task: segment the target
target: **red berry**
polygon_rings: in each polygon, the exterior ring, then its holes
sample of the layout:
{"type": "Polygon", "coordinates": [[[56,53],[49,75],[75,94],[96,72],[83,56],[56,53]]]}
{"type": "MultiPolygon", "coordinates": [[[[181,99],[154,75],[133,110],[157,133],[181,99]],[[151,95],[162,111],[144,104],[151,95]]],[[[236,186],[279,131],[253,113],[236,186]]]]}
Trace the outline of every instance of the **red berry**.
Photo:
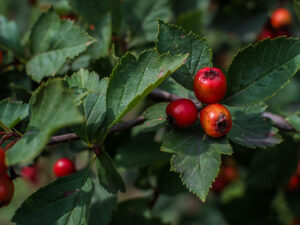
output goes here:
{"type": "Polygon", "coordinates": [[[222,190],[226,187],[226,183],[224,179],[222,178],[224,177],[218,176],[215,180],[212,185],[212,188],[213,192],[218,193],[222,192],[222,190]]]}
{"type": "Polygon", "coordinates": [[[278,29],[280,30],[276,30],[274,33],[274,37],[284,36],[289,37],[291,37],[291,34],[288,30],[284,29],[278,29]]]}
{"type": "Polygon", "coordinates": [[[238,179],[239,175],[237,169],[231,166],[227,166],[222,169],[222,177],[224,178],[225,182],[230,183],[238,179]]]}
{"type": "Polygon", "coordinates": [[[32,165],[34,166],[27,166],[22,168],[21,171],[21,176],[25,179],[29,181],[34,184],[38,184],[39,179],[38,178],[38,169],[37,165],[32,165]]]}
{"type": "Polygon", "coordinates": [[[274,29],[278,29],[284,27],[286,27],[292,24],[292,17],[290,13],[287,9],[283,8],[279,8],[275,10],[271,16],[271,24],[274,29]]]}
{"type": "Polygon", "coordinates": [[[5,153],[0,147],[0,176],[2,176],[5,172],[6,174],[7,168],[5,161],[5,153]]]}
{"type": "Polygon", "coordinates": [[[7,174],[6,173],[1,176],[0,177],[0,208],[7,205],[11,202],[14,192],[14,186],[13,182],[7,174]]]}
{"type": "Polygon", "coordinates": [[[287,187],[287,190],[290,191],[294,191],[298,189],[299,187],[299,182],[300,184],[299,177],[297,175],[293,175],[290,179],[289,183],[287,187]]]}
{"type": "Polygon", "coordinates": [[[196,74],[194,80],[194,92],[199,101],[200,101],[207,104],[219,102],[221,100],[222,100],[226,93],[226,88],[227,84],[225,75],[223,73],[220,69],[212,67],[205,67],[207,68],[200,69],[196,74]]]}
{"type": "Polygon", "coordinates": [[[66,158],[60,158],[54,165],[53,170],[55,174],[57,177],[61,177],[69,175],[75,172],[76,172],[74,162],[66,158]]]}
{"type": "Polygon", "coordinates": [[[203,128],[205,132],[208,136],[215,137],[220,137],[227,134],[231,129],[232,127],[232,120],[230,112],[222,105],[217,103],[215,104],[211,104],[202,109],[200,113],[200,121],[203,128]]]}
{"type": "Polygon", "coordinates": [[[257,38],[258,42],[260,40],[265,40],[263,39],[270,38],[270,39],[274,38],[274,36],[273,32],[270,28],[266,27],[259,33],[259,34],[257,38]]]}
{"type": "Polygon", "coordinates": [[[181,99],[174,101],[169,104],[166,109],[167,118],[170,122],[170,123],[175,125],[178,127],[182,128],[187,127],[191,125],[196,121],[197,117],[197,109],[195,105],[191,100],[187,99],[181,99]]]}

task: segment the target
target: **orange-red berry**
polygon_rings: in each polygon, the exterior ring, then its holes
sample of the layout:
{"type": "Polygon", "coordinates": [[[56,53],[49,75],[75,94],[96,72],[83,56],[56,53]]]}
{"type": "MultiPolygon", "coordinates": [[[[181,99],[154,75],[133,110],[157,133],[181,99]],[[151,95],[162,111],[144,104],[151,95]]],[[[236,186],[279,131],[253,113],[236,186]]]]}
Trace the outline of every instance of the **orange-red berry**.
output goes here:
{"type": "Polygon", "coordinates": [[[292,24],[292,18],[291,14],[287,9],[283,8],[279,8],[275,10],[271,16],[271,24],[274,29],[278,29],[289,26],[292,24]]]}

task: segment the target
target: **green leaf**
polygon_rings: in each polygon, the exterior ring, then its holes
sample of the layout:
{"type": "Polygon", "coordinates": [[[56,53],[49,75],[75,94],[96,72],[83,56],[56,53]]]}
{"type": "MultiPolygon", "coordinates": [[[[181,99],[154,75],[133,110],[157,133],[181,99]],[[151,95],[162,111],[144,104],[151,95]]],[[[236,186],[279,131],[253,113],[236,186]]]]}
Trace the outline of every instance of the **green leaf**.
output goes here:
{"type": "Polygon", "coordinates": [[[137,59],[129,53],[122,57],[121,61],[114,69],[110,77],[107,93],[107,100],[108,124],[111,126],[118,122],[123,116],[135,106],[147,95],[154,89],[161,84],[164,80],[181,66],[183,65],[188,55],[182,55],[170,56],[169,54],[159,55],[153,48],[152,50],[144,51],[137,59]]]}
{"type": "Polygon", "coordinates": [[[94,30],[89,32],[90,35],[94,37],[97,41],[97,42],[88,47],[87,53],[92,55],[93,59],[97,59],[104,56],[108,55],[109,48],[111,43],[112,27],[112,21],[111,14],[106,14],[94,24],[95,28],[94,30]]]}
{"type": "Polygon", "coordinates": [[[166,113],[166,108],[169,103],[165,102],[163,102],[154,105],[147,109],[143,114],[143,115],[146,120],[140,127],[141,130],[145,132],[156,130],[168,124],[167,120],[165,119],[167,118],[166,113]]]}
{"type": "Polygon", "coordinates": [[[0,16],[0,46],[5,49],[7,50],[11,50],[19,57],[23,57],[23,51],[19,37],[19,32],[16,23],[12,21],[8,21],[4,16],[0,16]]]}
{"type": "Polygon", "coordinates": [[[71,89],[74,89],[77,96],[77,103],[81,111],[84,116],[84,123],[73,127],[72,128],[77,135],[88,143],[96,143],[98,135],[100,135],[100,127],[104,120],[106,115],[106,92],[108,83],[108,79],[104,78],[99,82],[99,75],[94,72],[90,73],[85,70],[81,70],[77,73],[75,73],[70,77],[66,77],[65,79],[71,89]]]}
{"type": "Polygon", "coordinates": [[[300,19],[300,0],[294,0],[294,9],[298,18],[299,21],[300,19]]]}
{"type": "Polygon", "coordinates": [[[175,73],[171,76],[179,83],[189,90],[193,90],[193,82],[194,76],[199,69],[206,67],[212,66],[212,51],[208,45],[208,43],[206,39],[195,34],[191,32],[187,33],[179,27],[175,25],[170,24],[159,21],[159,31],[156,43],[157,48],[160,53],[164,53],[169,52],[173,55],[174,54],[184,54],[189,53],[189,56],[184,66],[183,66],[175,73]]]}
{"type": "Polygon", "coordinates": [[[122,9],[125,19],[126,25],[133,34],[133,39],[130,44],[130,47],[143,44],[148,42],[152,42],[156,37],[158,27],[157,24],[157,20],[158,18],[162,20],[167,21],[171,19],[172,13],[170,3],[168,0],[150,0],[146,1],[126,0],[122,5],[122,9]]]}
{"type": "Polygon", "coordinates": [[[112,160],[108,154],[102,148],[100,153],[97,157],[97,169],[99,181],[102,186],[110,193],[117,193],[118,191],[125,192],[126,190],[125,184],[121,176],[117,170],[112,160]]]}
{"type": "Polygon", "coordinates": [[[165,138],[162,147],[162,151],[174,153],[171,162],[171,170],[180,173],[180,176],[183,182],[189,190],[195,194],[204,202],[212,183],[218,174],[221,161],[221,157],[220,153],[227,154],[232,154],[232,149],[226,138],[222,138],[214,139],[204,136],[202,129],[198,127],[193,127],[188,129],[175,129],[168,133],[165,138]]]}
{"type": "Polygon", "coordinates": [[[39,224],[48,225],[77,225],[88,224],[89,206],[91,199],[93,186],[91,180],[88,176],[89,171],[84,170],[77,173],[57,180],[45,187],[40,189],[29,197],[16,212],[12,220],[19,225],[41,225],[39,224]]]}
{"type": "Polygon", "coordinates": [[[117,151],[118,152],[115,157],[116,166],[128,169],[129,168],[139,168],[153,165],[159,162],[168,161],[170,158],[169,154],[160,151],[161,143],[155,142],[154,138],[154,134],[150,132],[145,133],[132,134],[127,138],[125,142],[118,146],[117,151]]]}
{"type": "Polygon", "coordinates": [[[227,96],[224,102],[229,105],[237,106],[254,104],[269,98],[286,85],[289,80],[300,68],[300,41],[296,39],[281,37],[273,40],[267,39],[254,45],[251,45],[240,51],[234,59],[227,72],[227,96]]]}
{"type": "Polygon", "coordinates": [[[228,107],[229,111],[230,111],[232,116],[233,124],[232,128],[230,132],[227,136],[230,140],[246,147],[253,148],[257,147],[262,148],[268,146],[273,146],[280,143],[282,140],[278,133],[278,129],[274,128],[270,119],[262,117],[262,113],[266,110],[266,106],[262,105],[254,105],[247,107],[228,107]]]}
{"type": "Polygon", "coordinates": [[[23,137],[7,152],[7,161],[9,165],[15,165],[19,163],[27,163],[38,155],[46,145],[51,135],[60,128],[77,124],[84,120],[74,105],[74,98],[72,93],[63,88],[63,84],[61,80],[51,80],[38,88],[33,95],[30,102],[30,106],[29,110],[30,114],[30,122],[23,137]]]}
{"type": "Polygon", "coordinates": [[[187,98],[196,100],[196,98],[194,92],[185,88],[174,80],[172,77],[170,77],[164,81],[159,87],[159,89],[166,91],[181,97],[183,98],[187,98]]]}
{"type": "Polygon", "coordinates": [[[60,20],[58,16],[52,8],[49,11],[41,15],[33,28],[30,38],[31,50],[33,57],[26,63],[26,71],[35,81],[40,82],[45,77],[50,76],[54,76],[64,64],[67,59],[71,59],[78,55],[87,49],[88,46],[95,41],[95,40],[82,31],[69,20],[60,20]]]}
{"type": "Polygon", "coordinates": [[[299,134],[300,132],[300,111],[297,111],[289,115],[288,116],[286,119],[295,129],[299,134]]]}
{"type": "Polygon", "coordinates": [[[6,125],[7,127],[12,128],[18,124],[21,120],[25,119],[28,115],[28,104],[24,104],[21,102],[13,102],[7,99],[0,101],[0,121],[6,125]]]}

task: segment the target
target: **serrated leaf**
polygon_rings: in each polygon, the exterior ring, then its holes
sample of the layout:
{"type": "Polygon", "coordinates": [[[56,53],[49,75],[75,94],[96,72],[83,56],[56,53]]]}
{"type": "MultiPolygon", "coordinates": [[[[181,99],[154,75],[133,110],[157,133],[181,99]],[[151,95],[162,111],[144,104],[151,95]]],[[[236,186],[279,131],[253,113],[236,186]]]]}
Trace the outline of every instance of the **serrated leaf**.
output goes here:
{"type": "Polygon", "coordinates": [[[267,39],[254,45],[251,45],[240,51],[234,59],[227,72],[227,96],[223,102],[229,105],[238,106],[254,104],[269,98],[285,85],[289,80],[300,68],[300,41],[296,39],[282,37],[271,40],[267,39]]]}
{"type": "Polygon", "coordinates": [[[133,40],[129,43],[130,47],[143,44],[148,42],[152,42],[156,37],[158,27],[157,26],[157,20],[158,18],[165,21],[169,21],[172,15],[171,6],[170,2],[167,0],[150,0],[146,1],[126,0],[122,5],[122,10],[124,15],[126,25],[133,34],[133,40]]]}
{"type": "Polygon", "coordinates": [[[159,89],[166,91],[181,97],[183,98],[187,98],[196,100],[196,98],[194,92],[185,88],[174,80],[172,77],[170,77],[164,81],[159,87],[159,89]]]}
{"type": "Polygon", "coordinates": [[[167,134],[162,145],[162,151],[174,153],[171,162],[171,170],[180,173],[181,179],[188,189],[199,197],[204,202],[212,183],[218,174],[221,161],[221,157],[220,153],[228,154],[232,154],[232,149],[226,138],[222,138],[214,139],[202,136],[204,135],[202,129],[197,126],[187,129],[174,129],[167,134]]]}
{"type": "Polygon", "coordinates": [[[88,176],[89,170],[84,170],[77,173],[57,180],[45,187],[40,189],[29,197],[16,212],[12,220],[19,225],[29,225],[27,224],[36,225],[80,225],[88,223],[89,207],[92,195],[93,186],[91,180],[88,176]]]}
{"type": "Polygon", "coordinates": [[[55,76],[58,71],[63,66],[67,59],[71,59],[78,55],[87,49],[88,46],[95,41],[95,40],[82,31],[69,20],[60,20],[58,16],[52,8],[49,11],[41,15],[33,28],[30,38],[31,50],[33,57],[26,63],[26,71],[35,81],[40,82],[44,77],[51,76],[55,76]]]}
{"type": "Polygon", "coordinates": [[[0,46],[5,49],[7,50],[11,50],[19,57],[23,57],[23,51],[19,37],[19,32],[16,23],[12,21],[8,21],[4,16],[0,16],[0,46]]]}
{"type": "Polygon", "coordinates": [[[167,120],[165,119],[167,118],[166,113],[166,108],[169,103],[165,102],[163,102],[154,105],[147,109],[143,114],[143,115],[146,120],[140,127],[141,130],[145,132],[152,131],[156,130],[168,124],[167,120]]]}
{"type": "Polygon", "coordinates": [[[125,192],[126,190],[125,184],[121,176],[117,170],[112,160],[108,154],[102,149],[100,153],[97,157],[97,162],[96,160],[97,165],[97,169],[99,181],[101,185],[102,186],[110,193],[117,193],[118,191],[125,192]]]}
{"type": "Polygon", "coordinates": [[[21,120],[25,119],[28,115],[28,104],[24,104],[21,102],[14,102],[7,99],[0,101],[0,121],[6,125],[7,127],[12,128],[18,124],[21,120]]]}
{"type": "Polygon", "coordinates": [[[199,69],[206,67],[212,66],[212,51],[208,45],[208,43],[206,39],[195,34],[191,32],[188,33],[181,29],[180,27],[159,21],[159,31],[156,43],[157,48],[160,53],[164,53],[169,52],[172,54],[184,54],[188,53],[189,55],[185,65],[183,66],[175,73],[172,76],[177,82],[189,90],[193,90],[193,82],[194,76],[199,69]]]}
{"type": "Polygon", "coordinates": [[[19,163],[26,163],[35,158],[43,149],[46,145],[51,135],[57,130],[63,127],[74,125],[84,121],[74,104],[74,98],[73,94],[65,89],[61,80],[51,80],[38,88],[33,95],[30,102],[30,106],[29,110],[30,114],[30,119],[29,124],[24,135],[7,153],[7,161],[9,165],[15,165],[19,163]]]}
{"type": "Polygon", "coordinates": [[[135,106],[147,95],[158,86],[169,76],[181,66],[183,65],[188,55],[182,55],[170,56],[169,54],[159,55],[153,48],[152,50],[144,51],[137,59],[129,53],[122,57],[121,61],[114,69],[110,77],[107,93],[107,113],[108,111],[107,123],[111,126],[118,122],[123,116],[135,106]]]}
{"type": "Polygon", "coordinates": [[[94,72],[90,73],[84,70],[80,70],[78,73],[74,73],[71,77],[66,77],[65,79],[71,89],[74,89],[77,96],[77,104],[81,110],[81,111],[84,116],[84,123],[73,127],[72,128],[77,135],[88,143],[95,143],[97,140],[98,134],[100,131],[100,127],[104,120],[106,115],[106,92],[108,83],[108,79],[104,78],[99,81],[99,75],[94,72]]]}
{"type": "Polygon", "coordinates": [[[298,18],[299,21],[300,19],[300,0],[294,0],[294,9],[298,18]]]}
{"type": "Polygon", "coordinates": [[[278,133],[278,129],[274,128],[270,119],[262,117],[262,113],[266,110],[266,106],[262,105],[252,105],[254,106],[242,107],[228,107],[229,111],[230,111],[232,116],[233,124],[231,131],[226,136],[232,141],[244,146],[251,148],[259,147],[262,148],[269,146],[273,146],[280,143],[282,140],[278,133]]]}

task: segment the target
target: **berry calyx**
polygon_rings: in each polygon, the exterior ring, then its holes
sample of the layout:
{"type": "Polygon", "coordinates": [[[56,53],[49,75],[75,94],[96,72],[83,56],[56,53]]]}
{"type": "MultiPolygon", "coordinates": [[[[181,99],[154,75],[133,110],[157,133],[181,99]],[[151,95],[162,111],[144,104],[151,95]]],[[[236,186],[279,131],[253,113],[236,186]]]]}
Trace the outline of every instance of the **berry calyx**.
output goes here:
{"type": "Polygon", "coordinates": [[[5,172],[6,174],[7,168],[5,161],[5,153],[0,147],[0,176],[2,176],[5,172]]]}
{"type": "Polygon", "coordinates": [[[275,10],[271,16],[271,24],[274,29],[277,29],[289,26],[292,24],[292,18],[291,14],[287,9],[283,8],[279,8],[275,10]]]}
{"type": "Polygon", "coordinates": [[[200,121],[203,128],[205,132],[208,136],[215,137],[220,137],[227,134],[231,129],[232,127],[232,120],[230,112],[228,111],[226,107],[220,104],[216,103],[217,104],[211,104],[202,109],[200,113],[200,121]]]}
{"type": "Polygon", "coordinates": [[[166,109],[167,119],[170,123],[177,126],[178,127],[182,128],[187,127],[191,125],[196,121],[197,117],[197,109],[195,105],[191,100],[187,99],[180,99],[172,102],[168,105],[166,109]]]}
{"type": "Polygon", "coordinates": [[[298,189],[299,187],[300,181],[298,176],[297,175],[293,175],[290,179],[289,184],[288,182],[287,190],[290,191],[294,191],[298,189]]]}
{"type": "Polygon", "coordinates": [[[220,69],[212,67],[206,67],[204,68],[199,70],[196,74],[194,80],[194,92],[199,101],[207,104],[216,103],[223,99],[226,93],[227,84],[225,75],[223,73],[220,69]]]}
{"type": "Polygon", "coordinates": [[[6,173],[1,176],[0,177],[0,208],[7,205],[11,202],[14,192],[14,186],[13,182],[9,176],[6,173]]]}
{"type": "Polygon", "coordinates": [[[54,165],[53,170],[56,177],[61,177],[69,175],[76,172],[74,162],[67,158],[60,158],[54,165]]]}

